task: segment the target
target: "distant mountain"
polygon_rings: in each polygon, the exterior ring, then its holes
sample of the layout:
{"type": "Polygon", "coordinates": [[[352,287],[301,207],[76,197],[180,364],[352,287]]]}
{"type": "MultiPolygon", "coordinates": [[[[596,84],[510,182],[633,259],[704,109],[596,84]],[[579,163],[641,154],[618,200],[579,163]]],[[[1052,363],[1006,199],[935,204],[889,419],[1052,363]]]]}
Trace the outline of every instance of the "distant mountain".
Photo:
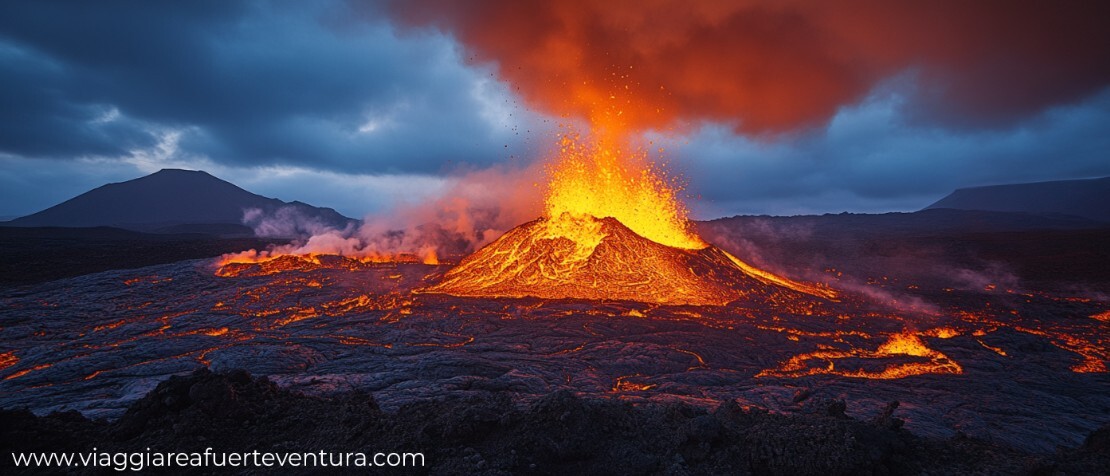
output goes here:
{"type": "Polygon", "coordinates": [[[954,209],[1047,214],[1051,213],[1071,215],[1110,223],[1110,177],[1096,179],[1071,180],[989,186],[959,189],[929,206],[925,209],[954,209]]]}
{"type": "Polygon", "coordinates": [[[33,227],[45,226],[64,227],[87,227],[108,226],[147,232],[230,234],[250,233],[250,229],[243,224],[244,212],[250,209],[260,209],[264,216],[274,214],[283,209],[283,216],[295,216],[300,229],[312,223],[341,228],[354,221],[329,208],[321,208],[298,202],[287,202],[254,194],[205,172],[174,169],[164,169],[150,175],[129,181],[104,185],[45,210],[4,223],[8,226],[33,227]]]}
{"type": "Polygon", "coordinates": [[[853,214],[849,213],[817,215],[787,216],[736,216],[695,223],[699,233],[712,242],[717,237],[736,233],[743,237],[751,237],[763,234],[781,239],[795,235],[814,236],[838,239],[845,237],[856,237],[894,235],[926,235],[952,233],[979,233],[1039,230],[1071,230],[1105,228],[1107,223],[1071,215],[944,209],[928,209],[909,213],[895,212],[880,214],[853,214]]]}

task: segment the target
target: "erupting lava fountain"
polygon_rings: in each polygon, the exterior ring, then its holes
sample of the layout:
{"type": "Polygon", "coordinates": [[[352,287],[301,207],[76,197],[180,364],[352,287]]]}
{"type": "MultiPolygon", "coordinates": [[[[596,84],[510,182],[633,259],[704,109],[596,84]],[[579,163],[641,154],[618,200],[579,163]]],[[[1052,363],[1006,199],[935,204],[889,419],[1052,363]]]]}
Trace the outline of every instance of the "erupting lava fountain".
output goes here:
{"type": "Polygon", "coordinates": [[[835,292],[825,287],[793,281],[754,267],[701,239],[690,227],[686,209],[679,201],[674,188],[655,170],[644,153],[624,154],[615,141],[603,137],[583,146],[578,136],[563,136],[559,158],[550,168],[544,216],[515,228],[460,262],[437,283],[421,292],[478,297],[536,297],[548,299],[626,300],[665,304],[723,305],[736,301],[778,301],[810,295],[835,300],[835,292]]]}

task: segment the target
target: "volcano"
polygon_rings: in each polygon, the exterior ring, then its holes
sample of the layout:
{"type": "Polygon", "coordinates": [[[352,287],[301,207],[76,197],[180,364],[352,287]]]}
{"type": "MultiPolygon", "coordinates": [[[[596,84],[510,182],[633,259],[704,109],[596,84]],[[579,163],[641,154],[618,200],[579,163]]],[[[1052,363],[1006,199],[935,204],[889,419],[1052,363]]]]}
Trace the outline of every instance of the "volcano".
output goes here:
{"type": "Polygon", "coordinates": [[[571,133],[560,140],[560,153],[550,166],[543,217],[518,226],[469,256],[445,274],[441,281],[421,291],[470,297],[536,297],[546,299],[618,300],[680,305],[723,305],[738,301],[760,303],[804,303],[814,296],[834,300],[832,290],[785,279],[747,264],[724,251],[706,243],[691,229],[686,208],[678,198],[678,187],[656,168],[643,150],[626,152],[627,141],[610,127],[599,127],[594,137],[586,139],[571,133]]]}
{"type": "Polygon", "coordinates": [[[422,291],[428,293],[438,293],[472,297],[535,297],[548,299],[624,300],[663,304],[722,305],[737,301],[775,302],[814,296],[830,299],[836,297],[830,290],[792,281],[751,267],[719,248],[708,246],[698,249],[685,249],[664,245],[642,237],[613,217],[599,218],[564,213],[556,218],[542,218],[520,225],[466,258],[457,266],[445,274],[441,282],[422,291]]]}

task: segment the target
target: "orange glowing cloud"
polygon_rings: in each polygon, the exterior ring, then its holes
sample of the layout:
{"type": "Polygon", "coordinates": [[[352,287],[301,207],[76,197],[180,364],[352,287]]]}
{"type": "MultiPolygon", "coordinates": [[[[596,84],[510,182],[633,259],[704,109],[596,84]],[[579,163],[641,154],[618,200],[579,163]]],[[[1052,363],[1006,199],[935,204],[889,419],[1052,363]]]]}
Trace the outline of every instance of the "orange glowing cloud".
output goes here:
{"type": "Polygon", "coordinates": [[[950,1],[910,2],[882,0],[852,0],[841,2],[769,1],[693,2],[661,0],[621,1],[467,1],[428,0],[393,4],[393,12],[406,26],[434,26],[454,34],[466,47],[472,61],[497,63],[499,74],[533,106],[551,113],[594,120],[619,114],[627,125],[637,128],[663,128],[706,119],[734,123],[739,132],[784,131],[828,120],[841,106],[858,101],[882,81],[905,71],[916,71],[922,87],[919,113],[954,124],[1003,122],[1092,94],[1110,82],[1110,28],[1104,28],[1110,11],[1107,2],[950,1]]]}

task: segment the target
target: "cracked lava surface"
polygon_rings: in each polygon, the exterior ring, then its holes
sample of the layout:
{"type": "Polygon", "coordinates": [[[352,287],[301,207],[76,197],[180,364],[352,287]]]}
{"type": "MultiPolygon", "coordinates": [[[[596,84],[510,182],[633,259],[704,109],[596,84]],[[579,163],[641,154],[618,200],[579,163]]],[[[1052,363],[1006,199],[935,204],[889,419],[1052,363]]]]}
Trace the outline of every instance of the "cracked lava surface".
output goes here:
{"type": "Polygon", "coordinates": [[[957,432],[1038,452],[1079,443],[1086,434],[1110,420],[1110,376],[1107,372],[1109,308],[1106,303],[1079,297],[989,289],[969,291],[915,287],[912,292],[933,310],[905,312],[847,292],[839,302],[815,299],[757,305],[738,303],[722,306],[671,306],[630,302],[456,297],[412,292],[438,281],[450,267],[409,263],[365,263],[338,257],[309,261],[290,256],[287,262],[244,264],[216,275],[212,260],[196,260],[132,270],[111,271],[2,291],[0,302],[0,406],[27,407],[38,413],[74,409],[93,417],[115,417],[162,380],[204,366],[217,370],[241,368],[312,395],[357,390],[369,391],[388,410],[418,399],[458,396],[476,392],[507,392],[523,403],[564,388],[582,395],[638,401],[679,400],[712,407],[727,399],[780,412],[797,412],[811,399],[845,399],[851,416],[870,419],[895,399],[907,429],[921,435],[945,437],[957,432]]]}

